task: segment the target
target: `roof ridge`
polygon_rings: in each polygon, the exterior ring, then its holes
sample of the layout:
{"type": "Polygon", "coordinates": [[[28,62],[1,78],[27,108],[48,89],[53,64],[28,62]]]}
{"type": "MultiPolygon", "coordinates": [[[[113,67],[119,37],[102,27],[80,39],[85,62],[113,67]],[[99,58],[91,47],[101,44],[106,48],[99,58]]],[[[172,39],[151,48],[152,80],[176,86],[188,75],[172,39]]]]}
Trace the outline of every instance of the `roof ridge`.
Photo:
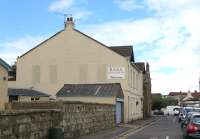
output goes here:
{"type": "Polygon", "coordinates": [[[1,58],[0,59],[0,65],[1,65],[8,71],[12,70],[11,66],[1,58]]]}
{"type": "Polygon", "coordinates": [[[53,35],[49,37],[43,41],[41,42],[37,45],[23,54],[20,56],[19,55],[20,58],[24,56],[33,50],[37,48],[41,45],[46,42],[60,33],[64,31],[64,29],[61,30],[57,32],[53,35]]]}
{"type": "Polygon", "coordinates": [[[116,54],[124,58],[125,57],[116,52],[111,49],[110,48],[108,45],[106,45],[103,43],[99,41],[84,33],[76,29],[74,29],[74,30],[83,35],[96,42],[108,49],[115,53],[116,54]]]}

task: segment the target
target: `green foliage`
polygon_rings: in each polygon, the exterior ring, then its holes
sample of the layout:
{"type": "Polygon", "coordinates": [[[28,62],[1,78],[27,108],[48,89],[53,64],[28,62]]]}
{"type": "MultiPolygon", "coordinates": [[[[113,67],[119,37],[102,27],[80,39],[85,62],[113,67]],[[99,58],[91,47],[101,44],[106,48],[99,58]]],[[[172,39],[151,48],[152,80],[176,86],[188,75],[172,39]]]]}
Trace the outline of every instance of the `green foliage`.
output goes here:
{"type": "Polygon", "coordinates": [[[152,110],[156,110],[156,109],[160,110],[162,107],[162,97],[160,96],[155,96],[153,97],[152,98],[152,110]]]}
{"type": "Polygon", "coordinates": [[[162,98],[162,107],[165,107],[173,105],[178,105],[178,100],[177,100],[170,98],[162,98]]]}
{"type": "Polygon", "coordinates": [[[161,96],[153,96],[152,99],[152,110],[156,110],[156,109],[160,110],[161,108],[165,108],[167,106],[173,105],[177,105],[178,104],[178,100],[175,100],[171,98],[164,98],[161,96]]]}

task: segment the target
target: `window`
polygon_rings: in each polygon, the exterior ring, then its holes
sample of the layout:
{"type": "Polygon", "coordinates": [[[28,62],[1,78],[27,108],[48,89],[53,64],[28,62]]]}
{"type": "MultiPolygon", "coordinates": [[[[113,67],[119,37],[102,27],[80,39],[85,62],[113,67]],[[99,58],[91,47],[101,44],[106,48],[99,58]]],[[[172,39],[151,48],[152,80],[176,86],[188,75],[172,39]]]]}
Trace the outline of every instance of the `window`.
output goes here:
{"type": "Polygon", "coordinates": [[[133,85],[135,89],[136,87],[136,74],[137,73],[133,72],[133,85]]]}
{"type": "Polygon", "coordinates": [[[88,65],[86,64],[80,64],[79,67],[79,82],[82,83],[87,83],[88,73],[88,65]]]}
{"type": "Polygon", "coordinates": [[[35,99],[36,101],[39,100],[39,97],[36,97],[35,99]]]}
{"type": "Polygon", "coordinates": [[[106,80],[107,74],[107,65],[105,64],[99,64],[98,73],[97,77],[98,75],[98,81],[100,82],[104,82],[106,80]]]}
{"type": "Polygon", "coordinates": [[[131,78],[130,81],[131,79],[131,87],[133,87],[133,74],[132,69],[130,70],[131,76],[130,74],[131,78]]]}
{"type": "Polygon", "coordinates": [[[38,97],[31,97],[31,101],[37,101],[41,98],[38,97]]]}
{"type": "Polygon", "coordinates": [[[130,74],[130,71],[129,73],[130,68],[128,64],[128,70],[127,68],[128,74],[127,73],[128,79],[128,86],[130,86],[130,76],[129,78],[130,74]]]}
{"type": "Polygon", "coordinates": [[[34,65],[32,68],[32,82],[33,84],[40,83],[40,66],[38,65],[34,65]]]}
{"type": "Polygon", "coordinates": [[[57,70],[57,65],[50,65],[49,68],[49,82],[53,84],[56,83],[57,83],[58,80],[57,73],[58,75],[57,70]]]}

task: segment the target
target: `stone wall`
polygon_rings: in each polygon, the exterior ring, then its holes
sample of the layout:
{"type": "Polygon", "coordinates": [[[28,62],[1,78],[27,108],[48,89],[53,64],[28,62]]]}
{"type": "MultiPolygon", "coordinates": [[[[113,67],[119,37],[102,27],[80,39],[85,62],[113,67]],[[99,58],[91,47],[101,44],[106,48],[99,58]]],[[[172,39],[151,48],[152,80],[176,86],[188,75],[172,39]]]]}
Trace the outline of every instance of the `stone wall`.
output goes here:
{"type": "Polygon", "coordinates": [[[39,101],[35,102],[37,101],[34,101],[30,102],[10,102],[5,104],[5,109],[8,110],[20,110],[24,109],[22,110],[29,109],[61,109],[62,105],[62,102],[60,101],[61,102],[57,101],[39,101]]]}
{"type": "Polygon", "coordinates": [[[49,105],[40,103],[36,104],[27,102],[22,105],[20,101],[12,108],[17,108],[19,110],[14,110],[4,111],[0,112],[0,139],[47,139],[50,133],[49,130],[53,128],[57,128],[57,127],[61,128],[65,138],[75,138],[83,135],[92,133],[96,132],[100,130],[111,128],[115,126],[115,109],[114,105],[106,104],[87,103],[79,102],[54,102],[57,109],[46,109],[40,110],[34,109],[30,110],[26,109],[33,104],[33,108],[37,108],[41,105],[50,107],[52,104],[49,105]],[[22,106],[20,111],[18,106],[22,106]],[[22,111],[24,104],[25,108],[22,111]]]}
{"type": "Polygon", "coordinates": [[[102,104],[78,103],[66,102],[64,102],[62,112],[63,110],[63,116],[62,127],[64,127],[64,132],[65,138],[69,138],[73,137],[73,138],[87,134],[96,132],[100,130],[111,128],[115,126],[115,109],[114,105],[102,104]]]}
{"type": "Polygon", "coordinates": [[[50,128],[59,126],[61,118],[60,115],[60,111],[56,110],[21,110],[19,111],[1,111],[0,114],[0,139],[48,139],[49,137],[49,130],[50,128]]]}

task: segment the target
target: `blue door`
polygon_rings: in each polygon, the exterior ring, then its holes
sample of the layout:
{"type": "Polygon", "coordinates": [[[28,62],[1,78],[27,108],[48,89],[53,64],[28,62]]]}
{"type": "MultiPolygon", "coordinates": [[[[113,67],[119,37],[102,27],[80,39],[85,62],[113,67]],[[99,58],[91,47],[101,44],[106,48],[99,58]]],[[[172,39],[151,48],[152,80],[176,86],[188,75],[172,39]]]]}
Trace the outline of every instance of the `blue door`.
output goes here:
{"type": "Polygon", "coordinates": [[[117,100],[116,105],[116,122],[117,124],[122,122],[122,102],[118,102],[117,100]]]}

